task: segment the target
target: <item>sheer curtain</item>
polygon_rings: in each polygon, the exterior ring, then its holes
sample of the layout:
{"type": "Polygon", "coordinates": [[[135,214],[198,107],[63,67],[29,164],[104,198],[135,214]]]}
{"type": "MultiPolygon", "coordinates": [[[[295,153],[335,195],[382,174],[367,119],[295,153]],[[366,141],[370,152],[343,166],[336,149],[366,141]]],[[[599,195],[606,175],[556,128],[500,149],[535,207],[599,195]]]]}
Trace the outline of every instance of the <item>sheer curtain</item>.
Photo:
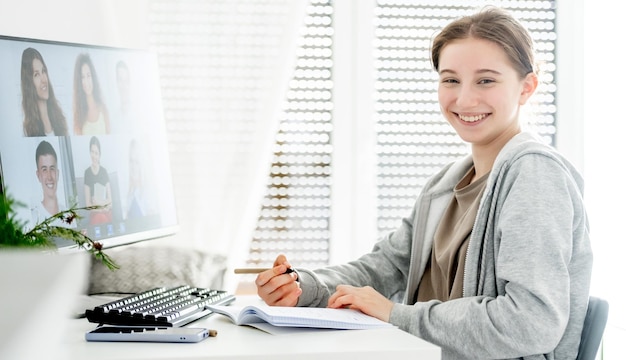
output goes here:
{"type": "Polygon", "coordinates": [[[159,55],[164,104],[180,227],[180,232],[167,242],[227,255],[231,264],[240,264],[244,262],[260,209],[269,172],[280,110],[286,87],[294,67],[298,30],[302,22],[306,2],[286,0],[255,1],[251,0],[194,1],[148,0],[149,44],[159,55]]]}

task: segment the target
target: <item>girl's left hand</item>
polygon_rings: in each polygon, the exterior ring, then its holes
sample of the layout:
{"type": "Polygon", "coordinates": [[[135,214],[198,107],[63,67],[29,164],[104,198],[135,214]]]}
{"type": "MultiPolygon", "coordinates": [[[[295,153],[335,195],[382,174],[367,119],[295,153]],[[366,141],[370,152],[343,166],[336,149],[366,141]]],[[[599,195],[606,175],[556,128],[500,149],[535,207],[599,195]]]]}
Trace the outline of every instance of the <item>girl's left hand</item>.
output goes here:
{"type": "Polygon", "coordinates": [[[386,322],[389,321],[391,311],[393,307],[394,303],[369,286],[361,287],[356,287],[348,285],[340,285],[336,287],[336,292],[328,299],[328,308],[342,308],[344,307],[357,310],[386,322]]]}

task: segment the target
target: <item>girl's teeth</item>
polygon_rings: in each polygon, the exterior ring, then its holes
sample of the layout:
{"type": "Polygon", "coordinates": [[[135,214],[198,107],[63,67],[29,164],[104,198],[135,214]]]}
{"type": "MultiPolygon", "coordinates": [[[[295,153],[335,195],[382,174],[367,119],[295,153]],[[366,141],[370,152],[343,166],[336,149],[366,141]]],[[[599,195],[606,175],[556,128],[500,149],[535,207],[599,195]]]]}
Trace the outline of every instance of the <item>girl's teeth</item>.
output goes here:
{"type": "Polygon", "coordinates": [[[475,122],[482,119],[487,115],[484,114],[480,114],[482,115],[469,116],[459,115],[459,118],[464,121],[467,122],[475,122]]]}

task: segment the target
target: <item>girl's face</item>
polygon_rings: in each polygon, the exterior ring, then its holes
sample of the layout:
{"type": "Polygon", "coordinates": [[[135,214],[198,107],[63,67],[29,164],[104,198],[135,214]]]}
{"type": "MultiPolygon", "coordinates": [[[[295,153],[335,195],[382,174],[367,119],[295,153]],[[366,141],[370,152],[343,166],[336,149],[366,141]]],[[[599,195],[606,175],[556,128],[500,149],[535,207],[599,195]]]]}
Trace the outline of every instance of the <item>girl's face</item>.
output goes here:
{"type": "Polygon", "coordinates": [[[83,64],[81,68],[82,82],[83,91],[88,95],[92,94],[93,90],[93,83],[91,70],[88,64],[83,64]]]}
{"type": "Polygon", "coordinates": [[[472,38],[452,41],[443,48],[440,55],[438,96],[442,113],[461,138],[474,146],[487,146],[495,142],[500,143],[505,142],[521,131],[518,119],[520,106],[524,104],[536,89],[537,83],[536,75],[532,73],[521,79],[501,47],[490,41],[472,38]]]}
{"type": "Polygon", "coordinates": [[[49,97],[48,78],[47,72],[42,62],[38,59],[34,59],[32,63],[33,71],[33,81],[36,91],[38,99],[46,101],[49,97]]]}

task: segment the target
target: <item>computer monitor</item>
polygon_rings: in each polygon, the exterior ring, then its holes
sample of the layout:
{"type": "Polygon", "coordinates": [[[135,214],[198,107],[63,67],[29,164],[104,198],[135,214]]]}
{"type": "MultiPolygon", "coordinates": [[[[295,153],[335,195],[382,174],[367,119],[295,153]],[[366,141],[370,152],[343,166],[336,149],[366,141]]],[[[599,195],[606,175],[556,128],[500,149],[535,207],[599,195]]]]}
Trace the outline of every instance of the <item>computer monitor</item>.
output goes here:
{"type": "MultiPolygon", "coordinates": [[[[0,36],[0,192],[25,205],[14,209],[26,231],[54,213],[73,207],[100,205],[98,209],[81,213],[81,220],[68,225],[60,221],[54,225],[75,227],[107,248],[165,236],[177,231],[176,209],[170,169],[164,114],[162,105],[157,59],[153,51],[118,48],[0,36]]],[[[73,242],[55,238],[58,249],[66,251],[76,248],[73,242]]]]}

